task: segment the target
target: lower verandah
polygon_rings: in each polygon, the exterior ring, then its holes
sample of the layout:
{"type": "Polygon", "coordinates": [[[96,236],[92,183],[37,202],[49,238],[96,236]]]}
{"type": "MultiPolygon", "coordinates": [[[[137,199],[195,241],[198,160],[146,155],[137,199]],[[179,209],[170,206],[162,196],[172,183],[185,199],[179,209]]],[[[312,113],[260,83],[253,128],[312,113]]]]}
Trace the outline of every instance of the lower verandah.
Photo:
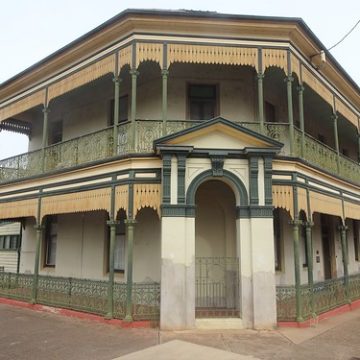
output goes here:
{"type": "MultiPolygon", "coordinates": [[[[326,311],[360,298],[360,264],[358,254],[359,226],[358,221],[346,219],[346,245],[348,276],[344,276],[343,252],[339,227],[340,219],[334,216],[315,213],[311,227],[313,264],[312,278],[313,286],[309,280],[309,263],[306,236],[306,217],[299,226],[299,248],[301,267],[301,285],[298,299],[295,284],[293,230],[289,215],[283,210],[274,210],[274,235],[277,294],[277,313],[278,321],[303,320],[326,311]]],[[[103,315],[107,314],[109,305],[108,290],[108,273],[109,231],[106,223],[108,214],[104,211],[97,211],[74,214],[65,214],[56,216],[55,231],[47,227],[42,244],[37,298],[37,302],[49,305],[64,307],[103,315]],[[51,246],[51,234],[56,232],[56,239],[51,246]]],[[[155,210],[145,208],[138,213],[134,241],[132,298],[131,311],[134,320],[159,318],[161,257],[161,222],[155,210]]],[[[36,236],[34,228],[35,220],[27,217],[23,222],[23,233],[20,263],[20,273],[0,273],[0,295],[24,300],[31,301],[33,288],[33,275],[36,236]]],[[[127,274],[127,248],[124,223],[124,214],[120,211],[118,217],[120,224],[117,229],[117,243],[115,253],[115,264],[116,272],[113,292],[114,310],[114,317],[124,318],[126,314],[127,274]]],[[[199,254],[201,247],[198,247],[197,255],[214,255],[212,251],[199,254]]]]}

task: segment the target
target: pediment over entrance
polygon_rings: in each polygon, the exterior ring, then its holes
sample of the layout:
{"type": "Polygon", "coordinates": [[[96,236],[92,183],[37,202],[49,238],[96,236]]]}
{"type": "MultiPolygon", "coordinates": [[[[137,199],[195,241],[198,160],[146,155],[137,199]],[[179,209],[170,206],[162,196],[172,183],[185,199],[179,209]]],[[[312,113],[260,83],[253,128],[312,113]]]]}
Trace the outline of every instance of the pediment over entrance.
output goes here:
{"type": "Polygon", "coordinates": [[[155,141],[155,146],[174,146],[189,147],[201,149],[232,149],[240,150],[246,148],[280,149],[283,145],[283,144],[263,135],[236,124],[228,120],[218,117],[219,118],[212,119],[190,128],[159,139],[155,141]]]}

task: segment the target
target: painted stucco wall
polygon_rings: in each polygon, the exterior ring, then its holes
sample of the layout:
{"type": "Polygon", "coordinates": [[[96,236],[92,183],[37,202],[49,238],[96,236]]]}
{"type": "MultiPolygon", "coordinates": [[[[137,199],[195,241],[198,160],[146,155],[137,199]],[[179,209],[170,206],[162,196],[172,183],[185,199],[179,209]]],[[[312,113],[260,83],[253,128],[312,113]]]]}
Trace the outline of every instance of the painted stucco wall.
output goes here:
{"type": "MultiPolygon", "coordinates": [[[[295,283],[294,272],[294,255],[293,244],[292,225],[289,223],[290,219],[285,212],[281,212],[281,236],[282,258],[282,270],[276,272],[276,283],[279,285],[289,285],[295,283]]],[[[321,233],[320,218],[320,213],[313,213],[314,226],[312,228],[313,254],[313,274],[314,282],[324,281],[324,257],[321,233]]],[[[343,276],[343,268],[340,235],[335,226],[339,222],[338,218],[332,217],[330,225],[334,234],[335,262],[337,277],[343,276]]],[[[304,284],[308,283],[307,266],[302,265],[306,263],[305,244],[305,233],[300,231],[300,257],[301,283],[304,284]]],[[[352,232],[348,231],[349,261],[349,273],[355,273],[359,271],[359,262],[354,260],[354,244],[352,240],[352,232]]]]}
{"type": "MultiPolygon", "coordinates": [[[[55,268],[44,267],[45,246],[42,242],[40,274],[59,276],[95,279],[108,279],[107,255],[108,245],[106,224],[107,216],[106,212],[86,212],[88,213],[58,215],[58,231],[55,268]]],[[[160,223],[157,215],[153,210],[144,209],[139,212],[137,219],[138,222],[135,229],[134,254],[134,281],[160,281],[160,223]]],[[[33,273],[35,253],[36,233],[34,229],[35,221],[28,218],[23,235],[23,245],[21,251],[20,272],[33,273]]],[[[116,281],[126,281],[126,270],[124,274],[116,274],[116,281]]]]}
{"type": "MultiPolygon", "coordinates": [[[[168,83],[168,119],[187,119],[187,87],[189,83],[211,84],[218,84],[219,92],[219,115],[234,121],[255,121],[257,108],[256,101],[256,90],[253,70],[249,68],[239,68],[228,66],[204,66],[184,64],[171,65],[168,83]]],[[[113,83],[110,78],[106,78],[84,86],[67,95],[52,101],[49,105],[49,129],[53,121],[63,120],[63,141],[95,131],[102,129],[109,125],[110,115],[110,105],[114,91],[113,83]]],[[[144,66],[139,73],[137,91],[137,119],[145,119],[160,120],[162,115],[162,85],[160,73],[160,69],[154,66],[144,66]]],[[[33,127],[33,132],[29,147],[30,151],[40,149],[42,140],[42,114],[39,110],[32,121],[33,127]]],[[[129,112],[130,110],[130,82],[125,73],[125,79],[120,84],[120,96],[129,95],[129,112]]]]}

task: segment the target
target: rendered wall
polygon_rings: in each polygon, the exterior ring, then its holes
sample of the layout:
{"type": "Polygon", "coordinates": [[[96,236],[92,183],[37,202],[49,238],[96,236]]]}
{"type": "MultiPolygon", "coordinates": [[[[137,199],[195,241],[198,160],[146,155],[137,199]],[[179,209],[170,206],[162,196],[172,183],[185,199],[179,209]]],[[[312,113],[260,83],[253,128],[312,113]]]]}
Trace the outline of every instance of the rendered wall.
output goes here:
{"type": "MultiPolygon", "coordinates": [[[[43,241],[42,245],[40,265],[40,274],[46,274],[57,276],[73,277],[95,279],[108,279],[107,255],[108,245],[106,224],[107,216],[106,212],[96,212],[58,215],[58,231],[56,257],[56,264],[54,268],[44,266],[45,252],[43,241]]],[[[135,229],[134,254],[134,281],[160,281],[160,223],[157,215],[153,210],[145,209],[139,213],[137,218],[138,222],[135,229]]],[[[35,221],[28,218],[23,235],[23,243],[21,251],[20,272],[33,273],[35,253],[36,233],[34,229],[35,221]]],[[[126,270],[124,274],[117,273],[115,277],[116,281],[126,281],[126,270]]],[[[127,255],[125,252],[125,260],[127,255]]]]}

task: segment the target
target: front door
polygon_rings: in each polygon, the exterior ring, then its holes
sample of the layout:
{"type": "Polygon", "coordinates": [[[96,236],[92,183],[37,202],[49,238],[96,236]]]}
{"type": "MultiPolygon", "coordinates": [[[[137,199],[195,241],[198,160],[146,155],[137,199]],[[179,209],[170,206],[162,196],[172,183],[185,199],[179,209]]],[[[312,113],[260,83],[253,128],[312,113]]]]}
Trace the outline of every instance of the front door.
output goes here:
{"type": "Polygon", "coordinates": [[[231,188],[221,181],[211,180],[200,185],[196,193],[195,248],[196,257],[195,262],[196,317],[230,317],[239,316],[239,261],[236,248],[235,197],[231,188]]]}

